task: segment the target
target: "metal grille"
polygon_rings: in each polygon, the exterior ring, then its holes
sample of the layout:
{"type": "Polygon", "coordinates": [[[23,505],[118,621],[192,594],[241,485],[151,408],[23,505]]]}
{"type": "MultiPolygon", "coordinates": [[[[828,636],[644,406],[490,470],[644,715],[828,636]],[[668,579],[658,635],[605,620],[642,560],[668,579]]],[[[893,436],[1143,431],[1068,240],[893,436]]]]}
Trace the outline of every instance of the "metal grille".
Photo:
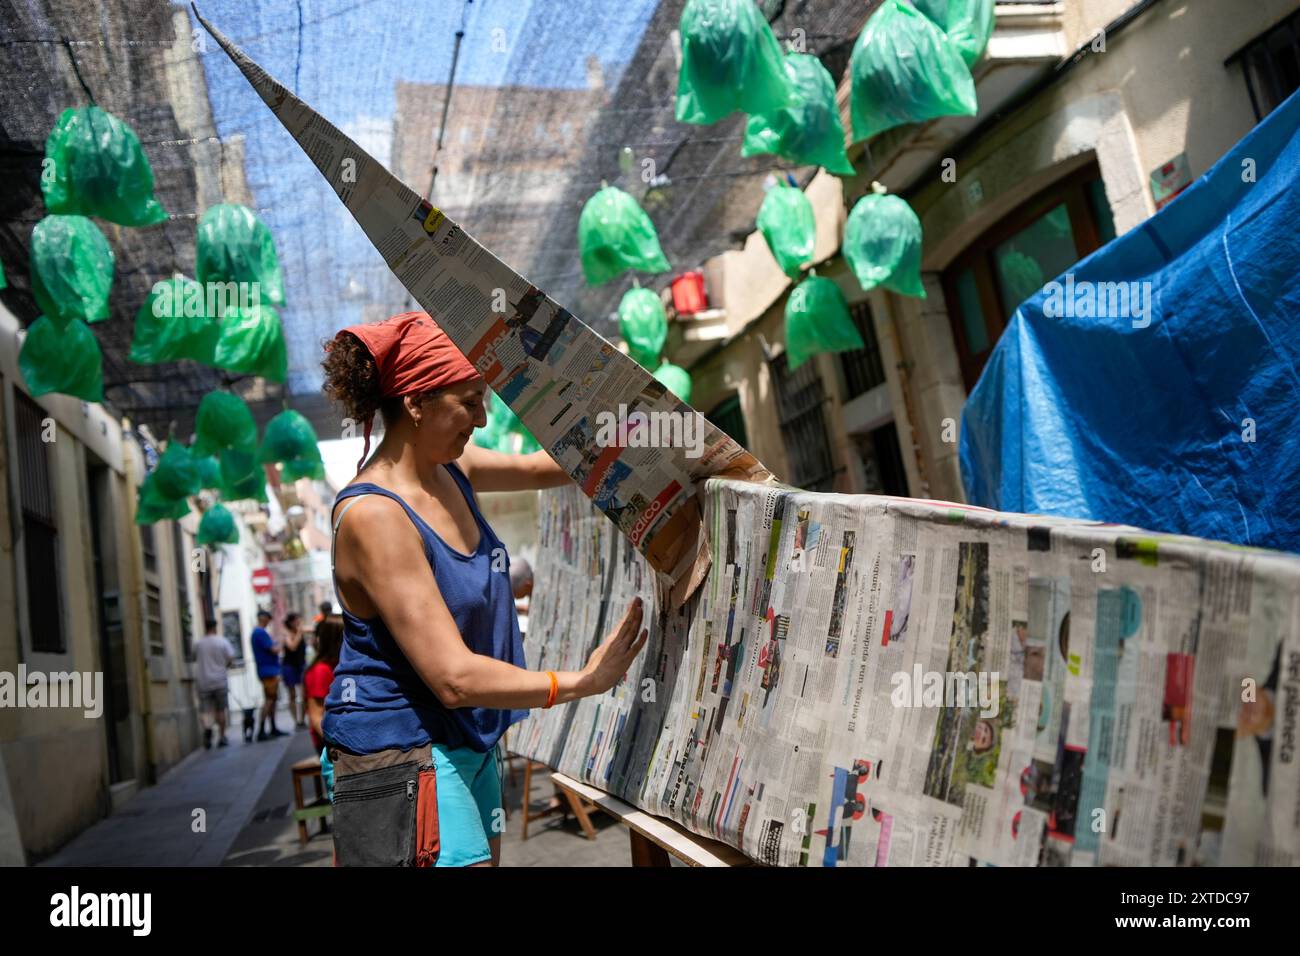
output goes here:
{"type": "Polygon", "coordinates": [[[147,573],[155,574],[158,570],[154,526],[151,524],[138,526],[144,568],[147,573]]]}
{"type": "Polygon", "coordinates": [[[15,411],[21,505],[24,513],[41,519],[52,525],[56,525],[53,495],[50,479],[46,442],[42,440],[43,421],[46,416],[43,409],[22,392],[14,391],[17,398],[15,411]]]}
{"type": "Polygon", "coordinates": [[[165,652],[162,627],[161,595],[158,586],[152,583],[145,583],[145,596],[146,600],[145,617],[147,637],[147,645],[152,656],[162,656],[165,652]]]}
{"type": "Polygon", "coordinates": [[[775,387],[781,431],[792,469],[791,483],[803,489],[815,491],[831,491],[835,470],[827,436],[823,407],[826,401],[822,382],[810,360],[793,372],[789,371],[786,352],[769,361],[769,365],[775,387]]]}
{"type": "Polygon", "coordinates": [[[191,625],[191,612],[188,594],[189,568],[182,530],[179,522],[172,522],[178,617],[183,654],[186,660],[193,660],[191,625]]]}
{"type": "Polygon", "coordinates": [[[851,306],[850,315],[864,342],[864,348],[841,354],[840,359],[844,375],[846,389],[844,399],[849,400],[885,383],[885,377],[870,307],[868,303],[862,302],[851,306]]]}
{"type": "Polygon", "coordinates": [[[24,564],[26,576],[26,602],[32,650],[60,654],[66,649],[62,629],[58,536],[55,506],[46,444],[42,439],[44,410],[21,392],[16,392],[15,416],[24,564]]]}
{"type": "Polygon", "coordinates": [[[705,418],[744,447],[748,447],[747,433],[738,395],[734,394],[715,407],[705,418]]]}

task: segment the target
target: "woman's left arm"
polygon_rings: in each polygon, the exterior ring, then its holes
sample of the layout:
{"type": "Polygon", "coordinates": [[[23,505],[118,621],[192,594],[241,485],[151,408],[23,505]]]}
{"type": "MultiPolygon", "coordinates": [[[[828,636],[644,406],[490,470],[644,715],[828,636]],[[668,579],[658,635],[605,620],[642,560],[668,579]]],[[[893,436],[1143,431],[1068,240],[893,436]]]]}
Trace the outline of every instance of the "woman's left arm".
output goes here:
{"type": "Polygon", "coordinates": [[[544,450],[524,455],[507,454],[467,444],[458,462],[476,492],[515,491],[559,487],[573,480],[544,450]]]}

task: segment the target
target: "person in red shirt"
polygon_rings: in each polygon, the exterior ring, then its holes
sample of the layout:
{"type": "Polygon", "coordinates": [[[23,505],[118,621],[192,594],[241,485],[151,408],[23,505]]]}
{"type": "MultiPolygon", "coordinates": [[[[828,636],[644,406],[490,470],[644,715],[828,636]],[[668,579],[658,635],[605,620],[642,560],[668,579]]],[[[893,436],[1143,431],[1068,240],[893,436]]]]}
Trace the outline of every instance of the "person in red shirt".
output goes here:
{"type": "Polygon", "coordinates": [[[321,731],[321,722],[325,713],[324,704],[332,682],[334,668],[337,664],[343,638],[343,621],[340,615],[327,615],[317,624],[315,632],[316,646],[316,658],[306,672],[303,681],[306,716],[315,749],[319,751],[325,746],[321,731]]]}

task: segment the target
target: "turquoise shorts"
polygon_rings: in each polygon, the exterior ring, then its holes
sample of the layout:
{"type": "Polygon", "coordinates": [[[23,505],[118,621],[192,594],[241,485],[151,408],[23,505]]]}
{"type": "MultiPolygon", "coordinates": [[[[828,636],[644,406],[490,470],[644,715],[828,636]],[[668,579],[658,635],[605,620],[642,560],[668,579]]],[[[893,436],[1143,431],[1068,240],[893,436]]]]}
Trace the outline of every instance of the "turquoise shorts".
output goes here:
{"type": "MultiPolygon", "coordinates": [[[[496,749],[482,754],[466,747],[450,748],[435,743],[431,748],[437,789],[439,853],[435,867],[462,867],[490,860],[492,855],[489,840],[503,835],[505,818],[496,749]]],[[[322,776],[329,796],[333,801],[334,770],[326,748],[321,753],[322,776]]]]}

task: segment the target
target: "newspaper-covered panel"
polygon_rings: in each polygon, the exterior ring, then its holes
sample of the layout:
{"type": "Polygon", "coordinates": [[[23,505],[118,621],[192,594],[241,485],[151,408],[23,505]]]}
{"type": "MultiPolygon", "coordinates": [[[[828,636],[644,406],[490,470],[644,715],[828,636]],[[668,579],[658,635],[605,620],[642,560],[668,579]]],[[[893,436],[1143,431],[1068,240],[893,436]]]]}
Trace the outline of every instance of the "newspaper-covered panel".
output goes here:
{"type": "Polygon", "coordinates": [[[673,582],[673,600],[679,602],[702,582],[710,559],[700,528],[697,484],[707,477],[720,475],[758,482],[772,481],[771,473],[746,450],[667,389],[638,364],[480,245],[460,226],[389,173],[354,142],[281,85],[218,30],[199,18],[324,176],[406,289],[440,326],[551,455],[659,573],[673,582]],[[667,435],[658,432],[660,423],[672,423],[667,435]]]}
{"type": "MultiPolygon", "coordinates": [[[[704,586],[679,610],[667,612],[641,557],[617,538],[597,588],[587,557],[559,546],[564,525],[583,530],[598,514],[571,488],[543,494],[541,554],[534,593],[551,626],[537,641],[572,648],[559,607],[573,595],[614,612],[637,592],[650,599],[648,648],[617,689],[572,705],[563,739],[527,752],[570,774],[769,864],[790,866],[1009,865],[1023,866],[1293,864],[1300,861],[1300,784],[1295,751],[1300,688],[1300,559],[1126,528],[901,499],[823,494],[713,479],[706,484],[704,520],[714,563],[704,586]]],[[[606,614],[595,634],[581,633],[588,650],[613,625],[606,614]]]]}

